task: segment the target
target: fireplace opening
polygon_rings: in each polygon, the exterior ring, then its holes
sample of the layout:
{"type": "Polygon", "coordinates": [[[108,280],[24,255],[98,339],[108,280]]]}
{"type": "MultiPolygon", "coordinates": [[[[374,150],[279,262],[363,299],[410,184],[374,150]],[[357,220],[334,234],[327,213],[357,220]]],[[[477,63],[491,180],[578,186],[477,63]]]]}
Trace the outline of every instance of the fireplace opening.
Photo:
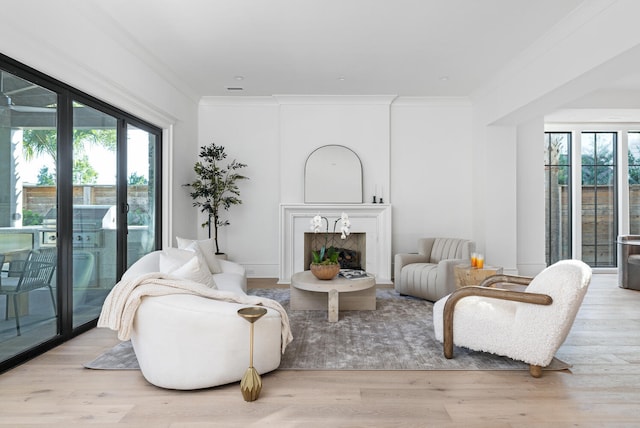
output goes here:
{"type": "MultiPolygon", "coordinates": [[[[338,260],[342,269],[361,269],[366,270],[366,233],[355,232],[350,234],[346,239],[340,239],[341,233],[329,233],[326,242],[327,248],[333,246],[338,250],[339,254],[338,260]]],[[[326,233],[316,233],[308,232],[304,234],[304,269],[309,271],[312,258],[311,251],[319,251],[325,243],[326,233]]]]}

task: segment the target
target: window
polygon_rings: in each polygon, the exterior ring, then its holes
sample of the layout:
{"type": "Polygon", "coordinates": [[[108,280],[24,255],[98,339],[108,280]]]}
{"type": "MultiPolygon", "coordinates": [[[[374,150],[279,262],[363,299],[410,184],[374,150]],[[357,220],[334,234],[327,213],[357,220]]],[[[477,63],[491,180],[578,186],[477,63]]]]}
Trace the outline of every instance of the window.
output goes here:
{"type": "Polygon", "coordinates": [[[629,195],[629,233],[635,235],[640,235],[640,132],[628,132],[628,173],[629,195]]]}
{"type": "Polygon", "coordinates": [[[571,133],[565,132],[550,132],[545,134],[545,202],[546,224],[546,263],[550,265],[562,259],[571,258],[571,167],[570,163],[571,133]]]}
{"type": "Polygon", "coordinates": [[[0,54],[0,268],[0,371],[13,366],[94,326],[105,298],[125,269],[143,255],[159,247],[160,237],[161,130],[105,103],[10,59],[0,54]],[[12,292],[26,274],[44,266],[51,267],[38,287],[25,289],[19,294],[12,292]]]}
{"type": "Polygon", "coordinates": [[[604,125],[599,130],[585,130],[579,124],[547,125],[545,135],[546,211],[546,261],[548,265],[562,259],[578,258],[595,268],[617,268],[617,236],[621,233],[628,233],[625,215],[629,215],[629,227],[633,233],[640,233],[640,187],[640,160],[640,132],[633,132],[610,125],[604,125]],[[619,195],[618,174],[628,174],[629,186],[629,211],[621,212],[619,203],[626,200],[626,195],[619,195]],[[629,169],[620,170],[618,150],[628,155],[629,169]],[[619,147],[619,134],[625,137],[619,147]],[[624,227],[620,230],[619,221],[624,227]]]}
{"type": "Polygon", "coordinates": [[[616,155],[617,132],[583,132],[581,137],[582,187],[582,260],[593,267],[616,267],[617,210],[616,155]]]}
{"type": "Polygon", "coordinates": [[[54,267],[49,265],[57,259],[55,236],[44,231],[45,224],[56,230],[56,219],[46,219],[46,213],[56,209],[58,197],[58,183],[55,167],[58,143],[58,134],[56,129],[58,100],[56,92],[0,69],[0,265],[1,269],[0,278],[0,362],[14,358],[22,352],[58,335],[60,301],[54,267]],[[44,261],[37,258],[32,251],[40,249],[43,236],[47,239],[53,237],[48,246],[52,250],[44,261]],[[38,276],[40,266],[46,277],[30,288],[31,276],[38,276]],[[47,263],[46,269],[42,263],[47,263]]]}

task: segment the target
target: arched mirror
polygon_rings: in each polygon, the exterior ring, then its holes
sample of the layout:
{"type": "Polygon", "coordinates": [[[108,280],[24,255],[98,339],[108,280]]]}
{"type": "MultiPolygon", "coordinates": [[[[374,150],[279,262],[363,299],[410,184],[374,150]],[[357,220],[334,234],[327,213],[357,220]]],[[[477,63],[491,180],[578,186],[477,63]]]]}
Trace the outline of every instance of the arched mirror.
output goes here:
{"type": "Polygon", "coordinates": [[[363,203],[362,179],[362,164],[357,154],[347,147],[338,145],[327,145],[314,150],[307,158],[305,166],[305,203],[363,203]]]}

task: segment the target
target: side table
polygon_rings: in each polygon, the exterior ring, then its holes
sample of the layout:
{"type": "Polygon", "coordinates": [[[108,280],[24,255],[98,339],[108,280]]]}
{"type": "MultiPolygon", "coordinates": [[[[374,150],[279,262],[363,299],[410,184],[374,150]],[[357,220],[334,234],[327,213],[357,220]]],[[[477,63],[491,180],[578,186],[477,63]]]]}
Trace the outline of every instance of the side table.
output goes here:
{"type": "Polygon", "coordinates": [[[480,269],[473,267],[469,264],[454,265],[454,273],[456,285],[456,288],[461,288],[467,286],[473,286],[478,285],[485,279],[490,276],[503,273],[503,267],[486,266],[485,264],[484,268],[480,269]]]}

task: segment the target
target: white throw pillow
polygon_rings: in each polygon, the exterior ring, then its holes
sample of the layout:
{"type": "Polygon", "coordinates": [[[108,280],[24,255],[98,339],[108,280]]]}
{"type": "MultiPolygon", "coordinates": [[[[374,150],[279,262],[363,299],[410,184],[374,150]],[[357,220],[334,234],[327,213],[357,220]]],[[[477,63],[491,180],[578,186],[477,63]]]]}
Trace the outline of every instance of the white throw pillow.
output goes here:
{"type": "Polygon", "coordinates": [[[160,272],[164,273],[168,273],[174,270],[183,265],[194,257],[193,251],[175,248],[166,248],[160,253],[159,264],[159,268],[160,272]]]}
{"type": "MultiPolygon", "coordinates": [[[[176,259],[176,263],[183,264],[194,256],[198,257],[200,263],[202,268],[207,270],[209,274],[212,274],[208,266],[207,260],[202,252],[196,246],[198,245],[194,242],[188,247],[184,249],[172,248],[168,248],[164,250],[164,253],[170,255],[171,257],[176,259]]],[[[167,263],[166,259],[164,263],[167,263]]]]}
{"type": "Polygon", "coordinates": [[[165,251],[160,254],[160,272],[164,273],[176,278],[185,279],[200,283],[210,288],[217,288],[214,280],[208,269],[193,252],[184,250],[179,250],[185,253],[189,253],[190,257],[184,262],[184,255],[180,255],[174,251],[165,251]]]}
{"type": "Polygon", "coordinates": [[[221,265],[215,255],[215,242],[213,239],[199,240],[194,240],[176,237],[179,249],[184,249],[197,252],[206,262],[209,269],[212,274],[222,273],[221,265]]]}

